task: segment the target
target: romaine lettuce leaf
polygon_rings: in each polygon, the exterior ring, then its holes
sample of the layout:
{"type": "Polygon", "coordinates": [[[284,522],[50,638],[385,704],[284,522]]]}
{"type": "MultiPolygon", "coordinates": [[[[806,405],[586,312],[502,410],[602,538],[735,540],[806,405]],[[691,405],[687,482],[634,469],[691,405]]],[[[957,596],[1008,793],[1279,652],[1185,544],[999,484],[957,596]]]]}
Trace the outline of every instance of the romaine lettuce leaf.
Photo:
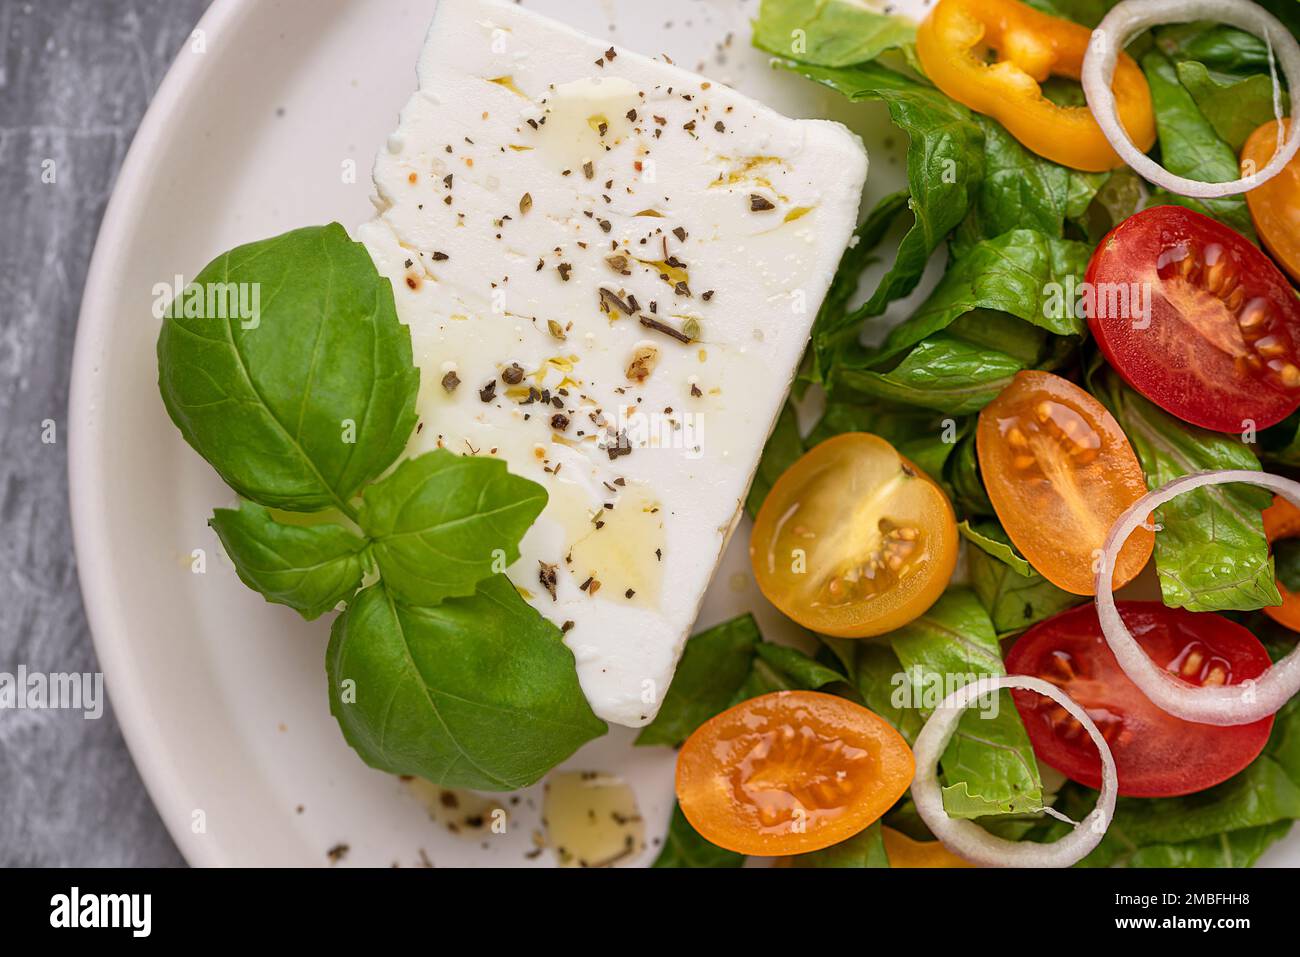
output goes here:
{"type": "MultiPolygon", "coordinates": [[[[1154,518],[1161,527],[1155,538],[1155,562],[1165,604],[1195,611],[1250,610],[1281,603],[1260,513],[1273,499],[1267,490],[1247,485],[1211,486],[1189,492],[1157,509],[1154,518]]],[[[1259,462],[1249,447],[1235,437],[1194,427],[1169,415],[1125,385],[1111,369],[1103,369],[1094,375],[1095,394],[1109,407],[1135,449],[1150,488],[1156,488],[1177,477],[1199,471],[1229,469],[1260,470],[1259,462]]]]}
{"type": "MultiPolygon", "coordinates": [[[[1008,692],[999,692],[996,712],[973,707],[962,716],[958,729],[940,761],[946,784],[943,794],[946,810],[954,817],[969,818],[995,814],[1028,813],[1042,808],[1042,782],[1029,740],[1008,692]]],[[[1000,646],[987,613],[970,589],[950,588],[925,614],[887,636],[902,669],[899,674],[910,687],[912,703],[923,717],[929,715],[936,688],[945,694],[976,676],[1005,674],[1000,646]]]]}
{"type": "MultiPolygon", "coordinates": [[[[1142,66],[1147,78],[1154,108],[1161,159],[1166,169],[1179,176],[1206,182],[1221,182],[1237,179],[1239,175],[1238,160],[1231,147],[1220,138],[1181,82],[1173,62],[1162,53],[1152,50],[1142,57],[1142,66]]],[[[1253,240],[1256,234],[1244,197],[1239,195],[1203,200],[1195,200],[1158,190],[1152,197],[1152,205],[1171,204],[1183,205],[1217,219],[1253,240]]]]}

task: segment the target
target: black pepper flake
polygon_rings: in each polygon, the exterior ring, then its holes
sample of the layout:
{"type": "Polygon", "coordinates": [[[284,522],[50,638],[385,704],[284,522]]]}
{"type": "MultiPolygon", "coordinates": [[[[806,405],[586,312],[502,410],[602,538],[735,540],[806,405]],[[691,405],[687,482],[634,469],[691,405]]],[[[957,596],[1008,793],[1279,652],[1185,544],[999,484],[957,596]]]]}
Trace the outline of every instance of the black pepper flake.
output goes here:
{"type": "Polygon", "coordinates": [[[526,122],[535,130],[539,127],[538,121],[530,117],[526,122]]]}
{"type": "Polygon", "coordinates": [[[550,595],[553,601],[557,600],[556,588],[557,584],[557,565],[543,562],[539,560],[539,581],[542,586],[550,595]]]}
{"type": "Polygon", "coordinates": [[[725,124],[720,120],[714,123],[714,129],[720,133],[725,132],[725,124]]]}
{"type": "Polygon", "coordinates": [[[625,598],[629,599],[633,598],[635,594],[635,590],[631,588],[628,588],[625,593],[625,598]]]}
{"type": "Polygon", "coordinates": [[[570,620],[566,620],[561,626],[561,632],[566,633],[571,630],[572,630],[575,625],[574,621],[570,620]]]}
{"type": "Polygon", "coordinates": [[[495,398],[496,382],[495,379],[488,382],[484,387],[480,389],[479,394],[481,401],[485,403],[491,402],[495,398]]]}
{"type": "Polygon", "coordinates": [[[708,290],[703,293],[701,297],[704,301],[708,301],[712,299],[715,293],[715,290],[708,290]]]}
{"type": "Polygon", "coordinates": [[[556,431],[566,431],[570,423],[569,419],[565,414],[557,413],[551,417],[551,428],[556,431]]]}
{"type": "Polygon", "coordinates": [[[626,115],[626,118],[631,122],[636,122],[638,117],[636,109],[630,109],[626,115]]]}
{"type": "Polygon", "coordinates": [[[603,220],[598,220],[598,224],[602,231],[608,233],[611,231],[612,227],[611,223],[607,220],[601,219],[603,220]]]}
{"type": "Polygon", "coordinates": [[[432,259],[436,262],[445,261],[450,258],[448,254],[440,251],[434,251],[432,254],[432,259]]]}
{"type": "Polygon", "coordinates": [[[594,581],[594,576],[590,576],[578,587],[583,591],[587,591],[592,585],[594,581]]]}
{"type": "Polygon", "coordinates": [[[616,58],[617,54],[614,48],[612,47],[605,52],[605,60],[612,61],[616,58]]]}
{"type": "Polygon", "coordinates": [[[686,297],[691,297],[690,289],[685,281],[678,281],[673,288],[676,295],[686,297]]]}
{"type": "Polygon", "coordinates": [[[453,370],[446,373],[441,380],[441,384],[445,391],[449,394],[453,393],[459,385],[461,381],[457,373],[453,370]]]}
{"type": "Polygon", "coordinates": [[[629,261],[627,257],[622,255],[613,255],[606,257],[605,261],[613,270],[621,275],[627,276],[631,274],[629,268],[629,261]]]}
{"type": "Polygon", "coordinates": [[[344,859],[347,855],[350,849],[349,845],[341,843],[333,846],[327,852],[327,857],[332,864],[336,864],[344,859]]]}
{"type": "Polygon", "coordinates": [[[684,242],[688,235],[687,231],[682,227],[679,226],[673,229],[672,231],[679,241],[684,242]]]}
{"type": "Polygon", "coordinates": [[[683,129],[689,132],[694,131],[697,122],[693,119],[683,125],[683,129]]]}
{"type": "Polygon", "coordinates": [[[751,194],[750,199],[750,209],[755,212],[764,211],[770,211],[775,209],[775,205],[770,201],[764,197],[758,194],[751,194]]]}
{"type": "Polygon", "coordinates": [[[590,180],[594,178],[594,165],[592,161],[588,160],[583,163],[583,172],[586,179],[590,180]]]}
{"type": "Polygon", "coordinates": [[[517,363],[511,363],[511,365],[504,369],[501,374],[501,378],[507,384],[512,385],[516,385],[523,381],[524,373],[524,369],[517,363]]]}
{"type": "Polygon", "coordinates": [[[448,174],[443,180],[445,187],[449,189],[452,188],[453,182],[454,174],[448,174]]]}
{"type": "Polygon", "coordinates": [[[697,398],[703,395],[697,384],[692,383],[691,388],[691,396],[697,398]]]}
{"type": "Polygon", "coordinates": [[[563,281],[569,281],[570,276],[572,269],[572,265],[568,263],[561,263],[556,267],[563,281]]]}

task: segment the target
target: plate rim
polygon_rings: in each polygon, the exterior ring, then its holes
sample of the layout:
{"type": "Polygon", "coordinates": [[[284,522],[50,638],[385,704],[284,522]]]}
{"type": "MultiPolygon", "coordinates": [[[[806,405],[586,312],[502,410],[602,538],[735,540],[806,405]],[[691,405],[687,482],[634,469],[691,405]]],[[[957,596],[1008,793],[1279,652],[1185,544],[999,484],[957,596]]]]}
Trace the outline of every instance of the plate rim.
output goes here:
{"type": "Polygon", "coordinates": [[[112,566],[112,545],[102,517],[107,505],[93,472],[80,467],[101,461],[105,435],[93,410],[105,406],[97,370],[113,314],[94,305],[111,297],[126,240],[142,223],[143,200],[158,166],[156,147],[165,135],[171,117],[181,110],[192,89],[213,69],[214,58],[186,55],[195,31],[203,30],[208,41],[234,30],[253,11],[255,0],[214,0],[194,25],[150,100],[121,165],[96,238],[82,293],[74,342],[67,411],[68,433],[68,487],[73,549],[83,607],[100,672],[129,755],[162,822],[186,862],[192,866],[217,866],[221,857],[211,842],[200,840],[183,819],[180,783],[169,768],[144,716],[146,691],[139,672],[132,666],[123,636],[128,632],[105,569],[112,566]]]}

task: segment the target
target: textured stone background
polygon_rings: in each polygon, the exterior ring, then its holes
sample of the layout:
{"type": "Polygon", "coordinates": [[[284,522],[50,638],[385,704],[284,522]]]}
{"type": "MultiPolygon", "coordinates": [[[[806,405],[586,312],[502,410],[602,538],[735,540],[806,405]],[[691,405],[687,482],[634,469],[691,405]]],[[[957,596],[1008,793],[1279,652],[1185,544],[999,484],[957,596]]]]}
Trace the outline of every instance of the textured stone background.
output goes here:
{"type": "MultiPolygon", "coordinates": [[[[99,224],[123,158],[153,92],[209,0],[0,0],[0,672],[14,673],[21,663],[38,672],[84,672],[98,669],[81,603],[68,518],[66,468],[67,398],[71,357],[83,283],[99,224]],[[42,421],[55,421],[57,442],[42,443],[42,421]],[[56,182],[42,183],[42,165],[53,159],[56,182]]],[[[139,779],[110,708],[99,721],[85,721],[79,712],[0,710],[0,865],[183,865],[139,779]]]]}

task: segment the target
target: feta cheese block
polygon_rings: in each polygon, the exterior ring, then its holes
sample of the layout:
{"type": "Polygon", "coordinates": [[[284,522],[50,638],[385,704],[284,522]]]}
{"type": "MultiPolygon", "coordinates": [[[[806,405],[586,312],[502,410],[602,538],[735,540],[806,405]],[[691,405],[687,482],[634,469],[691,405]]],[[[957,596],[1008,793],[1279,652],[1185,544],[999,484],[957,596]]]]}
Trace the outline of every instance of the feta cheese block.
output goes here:
{"type": "Polygon", "coordinates": [[[855,225],[868,162],[860,140],[834,122],[792,120],[703,77],[589,37],[515,6],[490,0],[441,0],[418,69],[419,85],[375,163],[376,215],[358,234],[392,286],[421,370],[420,426],[407,451],[413,456],[435,448],[504,458],[513,472],[543,484],[550,498],[507,573],[531,604],[563,629],[585,693],[598,716],[621,725],[643,726],[658,710],[808,339],[810,327],[855,225]]]}

